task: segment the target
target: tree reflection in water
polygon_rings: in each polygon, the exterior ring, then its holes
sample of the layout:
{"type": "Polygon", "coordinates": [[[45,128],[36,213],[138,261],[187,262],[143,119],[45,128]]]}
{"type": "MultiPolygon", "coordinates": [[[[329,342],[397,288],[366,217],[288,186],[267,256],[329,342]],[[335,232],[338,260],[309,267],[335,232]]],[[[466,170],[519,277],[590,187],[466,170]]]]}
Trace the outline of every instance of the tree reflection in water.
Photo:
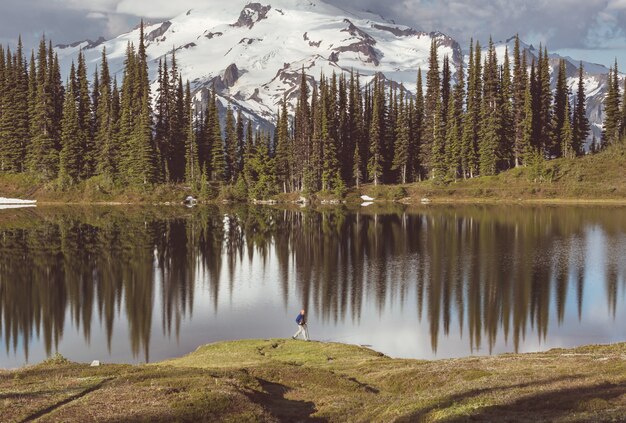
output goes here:
{"type": "Polygon", "coordinates": [[[599,255],[609,312],[615,317],[620,289],[625,288],[626,212],[623,208],[479,206],[415,208],[395,207],[351,211],[346,209],[294,210],[253,207],[222,208],[216,206],[185,210],[172,209],[68,208],[15,210],[0,212],[0,333],[8,351],[22,347],[26,358],[31,340],[41,337],[48,355],[59,345],[68,316],[89,344],[94,316],[104,330],[110,350],[116,316],[128,325],[132,355],[148,358],[155,302],[159,300],[163,336],[179,336],[182,320],[192,318],[195,291],[200,286],[208,288],[217,314],[218,300],[225,290],[237,301],[233,277],[243,261],[277,262],[284,305],[295,287],[306,308],[314,310],[323,321],[334,322],[350,319],[358,324],[363,313],[376,313],[383,318],[390,299],[405,305],[414,292],[418,318],[428,321],[431,347],[436,352],[441,335],[449,335],[453,325],[468,336],[472,351],[487,346],[491,352],[499,333],[518,350],[529,329],[545,340],[551,311],[562,324],[568,293],[575,292],[578,318],[582,319],[587,261],[599,255]]]}

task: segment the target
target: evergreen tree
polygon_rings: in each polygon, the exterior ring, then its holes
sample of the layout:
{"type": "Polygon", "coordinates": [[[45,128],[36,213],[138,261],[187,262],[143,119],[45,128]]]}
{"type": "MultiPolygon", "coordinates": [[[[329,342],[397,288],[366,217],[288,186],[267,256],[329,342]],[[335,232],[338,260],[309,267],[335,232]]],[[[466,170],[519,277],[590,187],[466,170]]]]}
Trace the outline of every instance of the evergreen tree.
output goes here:
{"type": "Polygon", "coordinates": [[[94,175],[95,171],[97,154],[92,132],[92,115],[90,91],[84,54],[80,49],[78,59],[78,64],[76,76],[76,90],[74,94],[77,100],[77,109],[79,125],[79,144],[81,147],[81,153],[82,159],[80,165],[80,177],[84,179],[88,178],[94,175]]]}
{"type": "Polygon", "coordinates": [[[448,114],[446,132],[446,158],[448,171],[448,175],[455,180],[462,172],[462,162],[461,157],[463,130],[463,119],[465,92],[464,71],[462,63],[457,73],[458,77],[454,90],[454,96],[450,98],[450,103],[448,107],[448,114]]]}
{"type": "Polygon", "coordinates": [[[100,84],[98,89],[99,93],[99,98],[95,121],[96,121],[96,128],[95,141],[97,153],[97,173],[111,180],[116,179],[119,156],[118,138],[120,114],[119,95],[116,81],[111,88],[111,80],[107,60],[106,49],[103,49],[99,80],[100,84]]]}
{"type": "Polygon", "coordinates": [[[245,127],[243,115],[241,110],[239,107],[237,115],[237,127],[236,131],[237,135],[237,145],[236,147],[237,155],[235,163],[235,168],[238,178],[243,170],[243,158],[245,147],[245,127]]]}
{"type": "Polygon", "coordinates": [[[481,124],[479,150],[480,173],[482,177],[496,174],[497,170],[498,153],[501,145],[502,128],[501,99],[499,94],[498,69],[495,47],[490,39],[488,54],[485,63],[483,81],[483,98],[481,116],[481,124]]]}
{"type": "MultiPolygon", "coordinates": [[[[406,184],[408,179],[410,151],[410,129],[409,112],[402,98],[399,105],[399,112],[398,123],[396,126],[396,139],[394,151],[393,170],[399,170],[399,183],[406,184]]],[[[401,91],[402,93],[403,88],[402,86],[401,91]]]]}
{"type": "Polygon", "coordinates": [[[562,135],[565,133],[563,129],[566,118],[566,109],[569,110],[569,90],[567,85],[566,66],[565,60],[561,59],[559,62],[559,66],[554,99],[553,116],[552,127],[554,131],[554,135],[552,144],[549,149],[549,153],[550,157],[560,157],[564,154],[562,147],[567,143],[562,139],[562,135]]]}
{"type": "MultiPolygon", "coordinates": [[[[533,113],[534,100],[533,99],[531,84],[527,84],[525,92],[524,110],[523,114],[524,118],[522,122],[522,127],[523,129],[520,142],[517,147],[520,163],[525,165],[528,164],[535,150],[533,147],[533,138],[535,135],[535,113],[533,113]]],[[[532,74],[531,81],[534,76],[534,66],[533,64],[532,74]]]]}
{"type": "Polygon", "coordinates": [[[153,144],[152,131],[152,119],[149,95],[148,90],[144,91],[141,103],[141,112],[138,119],[131,142],[131,150],[133,154],[129,169],[130,180],[136,182],[141,183],[145,185],[155,183],[158,179],[158,175],[156,159],[156,152],[153,144]]]}
{"type": "Polygon", "coordinates": [[[16,59],[15,61],[9,48],[4,55],[4,48],[0,45],[0,172],[18,172],[20,169],[20,164],[22,144],[16,122],[21,117],[19,108],[18,99],[19,93],[17,89],[16,83],[19,76],[22,71],[16,59]]]}
{"type": "Polygon", "coordinates": [[[446,174],[447,168],[447,162],[445,154],[446,148],[446,133],[445,120],[443,115],[444,111],[441,101],[438,101],[433,125],[433,141],[431,145],[432,150],[431,157],[432,178],[439,180],[443,180],[446,174]]]}
{"type": "Polygon", "coordinates": [[[415,180],[421,180],[423,174],[421,160],[421,147],[423,139],[424,129],[424,107],[423,84],[421,68],[418,68],[417,84],[413,116],[411,120],[412,126],[412,131],[411,142],[409,150],[409,171],[413,176],[415,180]]]}
{"type": "Polygon", "coordinates": [[[278,192],[274,163],[274,159],[270,156],[269,151],[270,138],[269,135],[258,135],[253,149],[250,153],[250,158],[246,161],[245,176],[248,186],[249,195],[252,199],[261,200],[265,200],[278,192]]]}
{"type": "Polygon", "coordinates": [[[238,141],[236,125],[233,111],[230,105],[229,105],[226,112],[225,143],[225,179],[228,183],[233,184],[236,182],[238,175],[238,164],[237,164],[239,155],[237,150],[238,146],[238,141]]]}
{"type": "Polygon", "coordinates": [[[170,181],[177,182],[184,180],[185,174],[185,164],[186,124],[185,113],[184,92],[182,78],[179,73],[175,59],[174,52],[172,52],[172,61],[170,83],[170,88],[168,101],[169,113],[169,141],[168,145],[169,149],[169,155],[167,159],[170,181]]]}
{"type": "Polygon", "coordinates": [[[477,175],[478,169],[478,160],[477,149],[479,136],[481,113],[482,90],[481,77],[482,72],[481,67],[482,54],[480,45],[477,41],[474,49],[472,40],[470,43],[470,58],[474,55],[474,60],[470,59],[470,65],[468,69],[468,86],[466,110],[463,128],[463,133],[461,153],[461,163],[463,172],[463,176],[471,178],[477,175]]]}
{"type": "Polygon", "coordinates": [[[17,149],[14,155],[15,159],[13,169],[18,172],[23,172],[25,169],[25,164],[26,154],[30,140],[29,128],[30,126],[29,103],[29,78],[27,66],[27,62],[23,54],[23,44],[19,36],[17,49],[13,59],[14,64],[13,99],[13,104],[12,108],[15,116],[13,120],[13,136],[17,149]]]}
{"type": "Polygon", "coordinates": [[[307,189],[304,179],[305,171],[310,167],[311,153],[311,117],[309,101],[309,90],[306,75],[302,67],[299,93],[294,120],[294,161],[297,156],[299,166],[293,166],[294,172],[294,179],[293,186],[295,191],[303,191],[307,189]]]}
{"type": "Polygon", "coordinates": [[[576,157],[576,152],[574,144],[574,140],[573,129],[571,124],[569,100],[565,103],[564,120],[561,126],[561,131],[559,139],[562,144],[561,149],[562,155],[563,157],[574,158],[576,157]]]}
{"type": "Polygon", "coordinates": [[[376,86],[373,104],[372,120],[371,121],[369,135],[369,158],[367,167],[367,171],[370,179],[377,186],[381,180],[382,174],[382,146],[383,142],[382,135],[380,114],[381,103],[378,98],[382,95],[376,86]]]}
{"type": "Polygon", "coordinates": [[[222,138],[216,95],[214,90],[210,106],[211,108],[209,125],[211,153],[211,164],[210,168],[211,172],[211,181],[222,182],[226,181],[226,164],[224,142],[222,138]]]}
{"type": "Polygon", "coordinates": [[[512,94],[512,112],[514,136],[513,147],[513,155],[515,166],[520,166],[523,153],[523,144],[526,94],[526,90],[528,82],[526,57],[526,53],[520,51],[520,45],[519,36],[516,35],[515,39],[514,54],[514,58],[512,94]]]}
{"type": "Polygon", "coordinates": [[[276,154],[276,173],[278,181],[284,193],[291,189],[290,183],[291,179],[291,170],[290,166],[292,161],[291,158],[291,142],[289,134],[289,128],[287,104],[287,98],[285,94],[282,102],[281,109],[278,120],[276,154]]]}
{"type": "Polygon", "coordinates": [[[33,117],[31,121],[31,132],[32,140],[28,154],[28,167],[31,172],[38,174],[49,180],[57,177],[59,158],[58,145],[56,139],[56,127],[55,123],[56,115],[55,108],[54,71],[49,70],[55,65],[49,63],[49,56],[45,39],[41,39],[37,59],[37,89],[34,100],[33,111],[33,117]]]}
{"type": "MultiPolygon", "coordinates": [[[[308,149],[309,153],[309,160],[304,171],[304,187],[303,191],[308,192],[316,192],[321,188],[322,176],[323,147],[322,132],[322,115],[321,98],[317,86],[314,86],[312,91],[310,115],[311,115],[311,131],[310,145],[308,149]]],[[[323,79],[320,83],[320,89],[325,90],[325,85],[323,79]]]]}
{"type": "Polygon", "coordinates": [[[155,139],[156,153],[160,169],[160,173],[164,176],[164,180],[170,180],[170,160],[171,154],[170,117],[170,101],[171,99],[167,55],[164,59],[159,61],[157,84],[158,84],[157,93],[155,115],[155,139]]]}
{"type": "Polygon", "coordinates": [[[626,133],[626,80],[625,78],[624,85],[624,91],[622,95],[621,108],[619,127],[619,141],[623,140],[626,133]]]}
{"type": "Polygon", "coordinates": [[[537,118],[538,122],[538,137],[539,147],[544,157],[549,157],[553,142],[552,111],[552,91],[550,83],[550,74],[549,59],[547,50],[544,46],[543,53],[540,45],[540,52],[538,61],[537,76],[537,87],[539,95],[539,105],[537,118]]]}
{"type": "Polygon", "coordinates": [[[498,153],[498,170],[506,170],[514,166],[514,147],[515,133],[513,109],[512,99],[513,95],[513,89],[508,48],[506,46],[505,51],[504,61],[502,66],[500,82],[499,99],[501,108],[500,113],[501,128],[502,128],[500,147],[498,153]]]}
{"type": "Polygon", "coordinates": [[[332,85],[336,82],[334,77],[331,87],[326,87],[326,89],[322,94],[320,99],[321,115],[321,130],[322,154],[322,176],[321,181],[323,190],[331,191],[338,184],[337,175],[340,175],[340,169],[336,141],[337,133],[334,120],[332,117],[335,113],[334,89],[332,85]]]}
{"type": "Polygon", "coordinates": [[[140,184],[152,184],[159,181],[159,174],[156,153],[156,149],[154,145],[152,126],[152,111],[150,97],[150,88],[148,76],[148,67],[144,41],[144,27],[141,23],[139,44],[136,55],[131,45],[127,52],[126,67],[124,75],[122,98],[122,133],[124,137],[123,153],[123,163],[126,179],[129,183],[140,184]]]}
{"type": "MultiPolygon", "coordinates": [[[[61,140],[62,148],[60,154],[60,161],[59,178],[62,185],[77,183],[81,176],[83,153],[84,149],[80,117],[78,112],[79,106],[76,101],[77,95],[74,91],[73,84],[69,83],[63,111],[63,118],[61,124],[61,140]]],[[[76,76],[72,74],[70,78],[71,81],[76,76]]],[[[74,68],[72,65],[72,72],[73,74],[74,68]]]]}
{"type": "Polygon", "coordinates": [[[617,61],[615,67],[610,69],[608,80],[608,90],[604,105],[604,124],[602,136],[602,148],[616,143],[619,137],[620,111],[620,105],[618,77],[617,61]]]}
{"type": "Polygon", "coordinates": [[[582,63],[581,61],[579,68],[579,76],[578,87],[572,122],[573,128],[573,147],[574,153],[578,156],[584,153],[584,146],[590,131],[590,127],[588,119],[586,115],[586,98],[584,82],[584,72],[582,63]]]}
{"type": "Polygon", "coordinates": [[[353,163],[352,174],[352,179],[359,178],[359,184],[365,180],[365,174],[367,151],[367,133],[365,119],[365,111],[364,107],[360,81],[360,76],[358,73],[351,83],[350,94],[350,119],[351,123],[349,128],[351,141],[354,145],[354,151],[353,160],[359,159],[353,163]]]}
{"type": "Polygon", "coordinates": [[[189,82],[187,82],[185,92],[184,105],[185,103],[185,121],[186,125],[185,144],[185,178],[186,182],[192,185],[196,190],[200,183],[201,173],[199,163],[199,158],[196,134],[196,129],[194,126],[194,120],[191,107],[191,91],[189,82]]]}
{"type": "Polygon", "coordinates": [[[449,59],[448,55],[445,55],[443,61],[441,81],[441,98],[442,114],[444,117],[443,125],[447,127],[447,122],[449,101],[451,94],[452,89],[451,84],[452,77],[450,68],[449,59]]]}
{"type": "Polygon", "coordinates": [[[362,160],[360,152],[360,143],[356,143],[353,158],[353,173],[352,175],[356,188],[359,189],[363,178],[362,166],[361,165],[362,160]]]}
{"type": "Polygon", "coordinates": [[[437,113],[441,113],[441,94],[440,90],[441,86],[437,53],[437,48],[436,39],[431,41],[429,64],[429,68],[426,79],[426,91],[424,117],[424,122],[425,128],[421,145],[422,165],[424,169],[425,175],[430,174],[433,164],[431,158],[435,133],[438,130],[437,113]]]}

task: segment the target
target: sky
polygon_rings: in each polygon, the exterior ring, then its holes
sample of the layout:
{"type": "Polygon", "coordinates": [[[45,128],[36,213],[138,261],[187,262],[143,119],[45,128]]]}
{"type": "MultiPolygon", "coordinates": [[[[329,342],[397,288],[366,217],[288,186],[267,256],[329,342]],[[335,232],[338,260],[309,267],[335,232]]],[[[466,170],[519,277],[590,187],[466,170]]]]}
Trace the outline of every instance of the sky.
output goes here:
{"type": "MultiPolygon", "coordinates": [[[[440,31],[454,37],[465,49],[472,37],[485,43],[491,34],[496,41],[503,40],[517,33],[528,44],[546,43],[550,51],[568,54],[574,58],[610,65],[615,57],[626,66],[626,0],[376,0],[327,0],[327,2],[343,7],[372,11],[396,22],[426,31],[440,31]]],[[[214,2],[222,0],[1,0],[2,12],[0,16],[0,43],[16,45],[18,33],[22,35],[26,47],[32,47],[44,32],[57,45],[86,39],[111,38],[136,26],[141,18],[154,22],[171,18],[192,8],[205,8],[214,2]]]]}

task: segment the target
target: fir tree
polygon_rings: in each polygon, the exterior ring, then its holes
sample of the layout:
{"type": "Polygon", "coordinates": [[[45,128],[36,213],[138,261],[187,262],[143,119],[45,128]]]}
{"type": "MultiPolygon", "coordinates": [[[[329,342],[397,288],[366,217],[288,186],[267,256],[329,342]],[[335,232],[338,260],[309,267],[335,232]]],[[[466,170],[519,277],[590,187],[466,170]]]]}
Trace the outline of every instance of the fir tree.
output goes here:
{"type": "Polygon", "coordinates": [[[445,120],[443,116],[444,110],[440,101],[437,104],[433,126],[433,141],[431,145],[432,150],[431,154],[432,178],[439,180],[443,180],[446,174],[447,169],[445,152],[446,150],[446,135],[445,120]]]}
{"type": "Polygon", "coordinates": [[[307,77],[302,67],[299,93],[294,120],[294,159],[297,157],[300,164],[293,167],[294,171],[294,181],[293,186],[296,191],[302,191],[306,189],[304,180],[305,170],[310,166],[311,154],[311,118],[309,102],[309,90],[307,82],[307,77]]]}
{"type": "Polygon", "coordinates": [[[372,118],[369,134],[369,158],[367,168],[368,174],[370,179],[375,185],[379,184],[382,174],[382,145],[383,141],[381,132],[380,105],[379,96],[381,95],[379,90],[375,88],[376,92],[374,96],[372,118]]]}
{"type": "Polygon", "coordinates": [[[358,189],[360,188],[361,182],[363,179],[363,174],[361,164],[362,160],[360,152],[360,143],[356,143],[353,158],[353,172],[352,176],[356,187],[358,189]]]}
{"type": "Polygon", "coordinates": [[[16,119],[20,119],[18,107],[18,97],[19,93],[16,86],[16,81],[21,71],[18,67],[17,61],[14,61],[10,49],[7,49],[6,56],[3,47],[0,45],[0,172],[17,172],[20,168],[20,160],[22,144],[16,126],[16,119]]]}
{"type": "Polygon", "coordinates": [[[454,94],[449,100],[447,124],[446,127],[446,146],[445,150],[447,171],[449,177],[456,180],[462,171],[462,164],[461,155],[463,131],[463,118],[465,91],[464,90],[464,70],[462,64],[457,72],[458,79],[454,89],[454,94]]]}
{"type": "Polygon", "coordinates": [[[78,64],[76,76],[76,86],[77,90],[74,94],[77,100],[77,109],[79,125],[79,142],[81,149],[82,161],[80,165],[80,177],[84,179],[94,176],[96,164],[96,151],[93,139],[92,126],[92,116],[91,101],[87,71],[84,54],[81,49],[78,58],[78,64]]]}
{"type": "Polygon", "coordinates": [[[581,155],[584,151],[584,145],[589,135],[590,127],[588,119],[586,115],[586,98],[584,82],[584,72],[582,63],[581,61],[579,68],[579,76],[578,87],[572,122],[573,130],[573,149],[576,155],[581,155]]]}
{"type": "Polygon", "coordinates": [[[244,120],[242,112],[239,107],[237,115],[237,125],[236,129],[237,139],[237,143],[236,147],[237,155],[235,162],[235,169],[238,177],[241,173],[243,169],[243,158],[245,146],[245,131],[244,120]]]}
{"type": "MultiPolygon", "coordinates": [[[[393,170],[399,170],[399,183],[406,184],[408,179],[410,146],[410,131],[409,112],[402,98],[399,105],[399,114],[398,123],[396,126],[396,139],[394,151],[393,170]]],[[[402,93],[403,88],[401,88],[402,93]]]]}
{"type": "Polygon", "coordinates": [[[526,53],[520,51],[520,45],[519,36],[515,36],[515,45],[513,54],[514,58],[512,94],[512,112],[514,136],[513,147],[513,154],[514,162],[516,167],[521,165],[523,150],[524,122],[525,114],[525,107],[526,89],[528,82],[526,57],[526,53]]]}
{"type": "Polygon", "coordinates": [[[549,153],[550,157],[560,157],[564,154],[562,147],[566,144],[562,137],[564,133],[563,129],[566,118],[566,109],[569,110],[569,91],[567,86],[566,65],[565,60],[561,59],[559,62],[559,66],[555,93],[554,98],[553,116],[552,127],[554,131],[554,135],[552,144],[549,149],[549,153]]]}
{"type": "Polygon", "coordinates": [[[617,142],[619,135],[620,111],[620,105],[617,62],[615,63],[615,67],[610,69],[608,80],[608,90],[604,105],[604,114],[605,112],[604,124],[602,136],[602,148],[617,142]]]}
{"type": "Polygon", "coordinates": [[[217,104],[217,100],[215,96],[215,91],[213,91],[213,95],[210,106],[211,107],[209,129],[210,133],[211,159],[211,181],[222,182],[226,181],[226,164],[224,144],[222,137],[217,104]]]}
{"type": "Polygon", "coordinates": [[[34,100],[31,130],[32,140],[28,154],[28,167],[31,172],[38,174],[49,180],[57,177],[59,158],[58,145],[56,139],[56,131],[55,92],[53,78],[55,72],[50,70],[54,65],[49,63],[49,56],[46,45],[45,39],[41,39],[37,60],[37,89],[34,100]]]}
{"type": "Polygon", "coordinates": [[[537,88],[539,95],[539,105],[537,117],[538,123],[538,141],[541,152],[544,156],[550,156],[550,151],[553,144],[552,110],[552,91],[550,83],[550,74],[549,59],[547,50],[544,46],[543,53],[540,45],[540,51],[537,70],[537,88]]]}
{"type": "Polygon", "coordinates": [[[498,69],[495,47],[490,39],[489,49],[484,68],[483,85],[483,98],[481,116],[481,124],[479,150],[480,173],[482,177],[496,174],[497,170],[498,153],[501,145],[502,129],[502,119],[501,98],[499,94],[498,69]]]}
{"type": "Polygon", "coordinates": [[[468,86],[466,110],[463,128],[463,133],[461,153],[461,164],[463,172],[463,176],[471,178],[477,175],[478,169],[478,161],[477,148],[479,137],[479,133],[481,113],[482,90],[481,77],[481,66],[482,55],[480,45],[477,41],[474,49],[473,44],[473,40],[470,43],[470,59],[474,54],[474,59],[470,60],[470,64],[468,70],[468,86]]]}
{"type": "Polygon", "coordinates": [[[441,111],[441,94],[440,90],[441,86],[437,53],[437,48],[436,39],[431,41],[429,64],[429,68],[426,79],[426,94],[425,101],[424,122],[425,128],[421,145],[422,165],[427,175],[431,171],[432,165],[431,154],[433,150],[433,144],[438,122],[436,122],[438,110],[441,111]]]}
{"type": "Polygon", "coordinates": [[[236,125],[233,111],[230,105],[229,105],[226,112],[225,143],[225,151],[226,155],[225,160],[225,179],[228,183],[233,184],[236,182],[238,175],[238,161],[239,155],[237,150],[238,148],[238,141],[236,125]]]}
{"type": "Polygon", "coordinates": [[[185,92],[184,105],[185,103],[185,120],[186,124],[185,145],[185,181],[197,189],[200,182],[201,172],[200,172],[198,148],[196,134],[196,129],[194,126],[194,119],[192,115],[191,102],[191,91],[189,82],[187,82],[185,92]]]}
{"type": "Polygon", "coordinates": [[[29,78],[28,74],[27,63],[23,55],[23,48],[21,38],[19,36],[17,49],[12,58],[12,77],[7,74],[5,89],[7,94],[10,94],[11,101],[5,104],[9,106],[3,110],[7,115],[11,127],[6,140],[13,147],[9,153],[11,171],[18,172],[23,172],[25,169],[25,162],[26,154],[30,140],[29,128],[30,124],[29,107],[29,78]]]}
{"type": "Polygon", "coordinates": [[[411,144],[409,150],[409,170],[416,180],[421,180],[424,173],[423,170],[421,160],[421,147],[423,139],[424,129],[424,107],[423,84],[421,68],[418,68],[417,85],[413,117],[411,121],[413,127],[411,139],[411,144]]]}
{"type": "Polygon", "coordinates": [[[169,159],[171,155],[170,136],[170,101],[171,97],[170,90],[167,56],[164,59],[159,61],[157,84],[158,84],[157,93],[155,115],[155,140],[156,152],[160,170],[165,180],[170,180],[170,164],[169,159]]]}
{"type": "Polygon", "coordinates": [[[278,181],[285,193],[290,189],[291,173],[291,144],[289,134],[289,127],[287,105],[287,99],[284,95],[281,107],[281,112],[279,113],[277,133],[276,156],[276,173],[278,181]]]}
{"type": "Polygon", "coordinates": [[[513,92],[508,48],[506,46],[504,60],[501,72],[499,96],[500,96],[500,120],[502,129],[500,147],[498,153],[498,170],[506,170],[514,166],[514,146],[515,132],[512,100],[513,92]]]}
{"type": "MultiPolygon", "coordinates": [[[[535,126],[533,108],[534,104],[531,85],[527,83],[525,93],[524,110],[523,114],[524,118],[522,122],[522,127],[523,129],[520,142],[517,147],[520,163],[527,164],[530,160],[535,150],[533,147],[533,138],[535,135],[535,126]]],[[[534,74],[534,67],[533,65],[532,73],[534,74]]]]}
{"type": "MultiPolygon", "coordinates": [[[[76,94],[73,90],[72,84],[68,84],[69,89],[65,98],[65,102],[63,110],[63,118],[61,124],[61,140],[62,148],[60,154],[60,161],[59,178],[62,184],[73,184],[77,182],[81,176],[83,152],[84,148],[82,134],[82,130],[80,124],[80,118],[78,111],[79,106],[76,100],[76,94]]],[[[71,74],[70,79],[75,77],[71,74]]]]}
{"type": "Polygon", "coordinates": [[[571,124],[569,100],[565,104],[564,119],[561,128],[561,132],[559,138],[560,142],[562,143],[561,148],[563,158],[564,157],[572,158],[576,157],[576,152],[574,144],[574,140],[573,129],[571,124]]]}
{"type": "Polygon", "coordinates": [[[337,133],[334,126],[334,120],[331,116],[335,114],[335,105],[332,98],[334,90],[331,85],[330,90],[328,86],[320,98],[321,114],[321,130],[322,154],[322,190],[329,191],[335,187],[337,175],[340,171],[337,149],[335,142],[337,134],[333,136],[333,132],[337,133]]]}

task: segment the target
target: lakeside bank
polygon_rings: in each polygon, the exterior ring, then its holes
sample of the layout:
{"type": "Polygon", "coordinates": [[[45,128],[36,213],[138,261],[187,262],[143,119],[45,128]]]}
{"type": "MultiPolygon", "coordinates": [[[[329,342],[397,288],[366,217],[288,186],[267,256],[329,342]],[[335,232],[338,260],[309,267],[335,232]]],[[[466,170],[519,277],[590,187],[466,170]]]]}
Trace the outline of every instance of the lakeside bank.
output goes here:
{"type": "Polygon", "coordinates": [[[329,421],[441,421],[445,422],[478,421],[624,421],[626,417],[626,344],[586,346],[568,350],[556,349],[545,352],[430,361],[390,358],[372,350],[353,345],[273,339],[223,342],[203,346],[187,356],[141,366],[106,364],[96,367],[70,362],[58,355],[40,364],[10,371],[0,371],[0,420],[9,422],[30,420],[49,421],[329,421]]]}

